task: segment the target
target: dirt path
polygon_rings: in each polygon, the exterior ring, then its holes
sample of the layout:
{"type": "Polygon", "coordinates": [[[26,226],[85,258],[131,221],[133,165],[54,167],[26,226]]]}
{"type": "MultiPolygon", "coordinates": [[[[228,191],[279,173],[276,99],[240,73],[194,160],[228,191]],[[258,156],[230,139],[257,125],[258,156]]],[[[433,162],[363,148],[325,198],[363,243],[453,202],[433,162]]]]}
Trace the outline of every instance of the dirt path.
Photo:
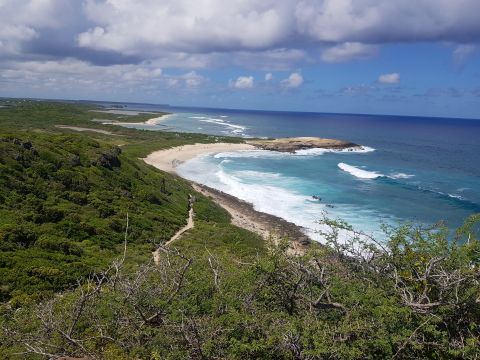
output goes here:
{"type": "MultiPolygon", "coordinates": [[[[194,228],[194,221],[193,216],[194,218],[193,203],[193,198],[190,194],[189,197],[189,211],[188,215],[187,224],[175,233],[170,239],[170,240],[163,244],[163,246],[168,246],[172,243],[177,240],[187,231],[193,228],[194,228]]],[[[153,255],[154,263],[158,265],[160,258],[160,250],[158,249],[152,253],[153,255]]]]}
{"type": "Polygon", "coordinates": [[[122,135],[113,133],[113,132],[105,130],[90,128],[81,127],[64,125],[55,125],[56,128],[71,130],[81,132],[86,132],[84,131],[99,133],[105,135],[120,136],[124,136],[122,135]]]}
{"type": "Polygon", "coordinates": [[[172,243],[182,236],[184,232],[194,227],[193,214],[193,208],[190,208],[189,212],[189,216],[187,221],[187,225],[182,228],[168,241],[163,245],[167,246],[170,245],[172,243]]]}

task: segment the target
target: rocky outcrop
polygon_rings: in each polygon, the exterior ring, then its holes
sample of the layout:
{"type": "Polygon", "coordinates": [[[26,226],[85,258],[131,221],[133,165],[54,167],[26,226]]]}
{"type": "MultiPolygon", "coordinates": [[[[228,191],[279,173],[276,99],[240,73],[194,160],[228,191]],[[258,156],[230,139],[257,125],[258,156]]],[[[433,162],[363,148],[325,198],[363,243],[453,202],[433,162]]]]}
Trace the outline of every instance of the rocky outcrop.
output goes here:
{"type": "Polygon", "coordinates": [[[294,137],[290,138],[282,138],[270,140],[253,140],[247,141],[247,143],[261,149],[266,150],[284,152],[293,152],[301,150],[316,148],[331,149],[336,149],[338,150],[355,147],[360,147],[360,145],[347,141],[314,137],[294,137]]]}
{"type": "Polygon", "coordinates": [[[121,152],[121,148],[115,147],[108,151],[101,154],[98,158],[94,163],[94,165],[106,168],[111,170],[116,167],[120,167],[121,166],[121,162],[118,156],[119,156],[121,152]]]}

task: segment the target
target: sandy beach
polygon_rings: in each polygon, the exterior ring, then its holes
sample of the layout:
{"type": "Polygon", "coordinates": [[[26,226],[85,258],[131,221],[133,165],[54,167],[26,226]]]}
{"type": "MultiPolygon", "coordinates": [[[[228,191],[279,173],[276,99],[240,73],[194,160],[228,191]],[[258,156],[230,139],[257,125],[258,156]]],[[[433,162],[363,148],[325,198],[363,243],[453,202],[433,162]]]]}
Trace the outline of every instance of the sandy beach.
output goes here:
{"type": "Polygon", "coordinates": [[[197,156],[209,153],[214,153],[230,151],[249,150],[257,149],[254,146],[242,143],[238,144],[226,143],[211,143],[209,144],[200,144],[186,145],[153,152],[143,159],[147,163],[161,170],[171,173],[176,173],[176,167],[182,163],[197,156]]]}
{"type": "Polygon", "coordinates": [[[148,125],[153,126],[158,125],[163,122],[167,120],[172,114],[164,114],[157,117],[149,119],[143,122],[126,122],[117,120],[97,119],[92,120],[92,121],[99,122],[104,125],[148,125]]]}
{"type": "MultiPolygon", "coordinates": [[[[229,212],[232,218],[232,224],[246,229],[256,233],[266,239],[270,239],[277,243],[282,239],[287,238],[291,240],[291,253],[302,253],[311,241],[302,231],[302,228],[294,224],[276,216],[261,212],[254,209],[253,205],[221,191],[199,184],[192,182],[192,185],[195,190],[210,198],[229,212]]],[[[229,151],[252,150],[257,148],[248,144],[212,143],[214,144],[202,144],[186,145],[158,151],[152,153],[142,160],[147,163],[161,170],[178,175],[175,168],[183,162],[203,154],[229,151]]]]}

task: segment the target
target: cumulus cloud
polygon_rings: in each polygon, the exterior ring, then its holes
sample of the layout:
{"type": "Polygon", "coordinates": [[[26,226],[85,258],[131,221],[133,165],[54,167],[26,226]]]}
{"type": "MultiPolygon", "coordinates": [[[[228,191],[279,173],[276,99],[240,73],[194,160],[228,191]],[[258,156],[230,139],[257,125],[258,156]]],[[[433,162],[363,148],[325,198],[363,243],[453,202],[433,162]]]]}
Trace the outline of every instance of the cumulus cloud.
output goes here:
{"type": "Polygon", "coordinates": [[[281,85],[286,88],[297,88],[301,86],[304,82],[303,76],[298,72],[292,72],[288,78],[281,81],[281,85]]]}
{"type": "Polygon", "coordinates": [[[254,77],[252,76],[239,76],[234,82],[230,82],[230,86],[234,88],[241,89],[250,89],[254,87],[254,77]]]}
{"type": "Polygon", "coordinates": [[[85,9],[88,19],[98,25],[80,34],[78,38],[79,45],[99,49],[108,49],[131,54],[140,51],[153,51],[157,49],[175,51],[200,52],[267,49],[282,42],[294,25],[294,20],[288,13],[292,6],[292,1],[266,0],[258,3],[252,0],[232,3],[218,0],[168,0],[160,2],[155,0],[131,1],[113,1],[87,0],[85,9]]]}
{"type": "MultiPolygon", "coordinates": [[[[216,61],[241,63],[248,66],[250,56],[256,68],[269,69],[264,63],[275,62],[278,70],[286,70],[305,60],[319,46],[330,46],[320,57],[326,62],[337,62],[372,56],[376,51],[374,46],[387,43],[428,41],[472,44],[480,42],[480,23],[478,19],[480,4],[477,0],[409,0],[393,1],[371,0],[271,0],[259,1],[251,0],[228,2],[221,0],[81,0],[75,1],[53,0],[0,0],[0,45],[3,53],[76,57],[98,63],[98,57],[109,53],[131,63],[149,60],[170,59],[170,64],[175,64],[174,58],[180,58],[178,67],[191,67],[212,66],[216,61]],[[65,48],[59,52],[58,46],[65,48]]],[[[467,47],[458,47],[457,58],[469,51],[467,47]]],[[[116,62],[112,55],[109,61],[116,62]]]]}
{"type": "Polygon", "coordinates": [[[341,0],[279,0],[228,2],[220,0],[166,0],[159,2],[154,0],[126,1],[88,0],[85,7],[88,20],[97,24],[79,35],[78,40],[81,46],[119,51],[130,54],[142,51],[161,48],[171,50],[200,52],[242,50],[265,50],[287,45],[293,38],[323,42],[348,43],[382,43],[396,41],[462,41],[480,38],[480,26],[477,15],[480,11],[480,5],[477,0],[452,1],[448,0],[415,0],[394,1],[366,0],[361,1],[341,0]]]}
{"type": "Polygon", "coordinates": [[[270,71],[269,73],[265,74],[265,81],[271,81],[273,79],[273,75],[270,71]]]}
{"type": "Polygon", "coordinates": [[[348,0],[303,0],[298,2],[295,11],[299,32],[318,40],[332,42],[349,42],[376,43],[422,41],[446,41],[461,42],[480,38],[480,25],[477,15],[480,11],[480,3],[475,0],[452,1],[448,0],[404,0],[398,1],[364,0],[360,1],[348,0]]]}
{"type": "Polygon", "coordinates": [[[187,90],[197,88],[207,83],[208,79],[194,71],[189,72],[179,75],[171,75],[165,72],[155,64],[147,63],[104,66],[93,65],[85,61],[69,58],[61,60],[35,61],[16,62],[5,68],[0,68],[0,82],[7,84],[12,88],[41,88],[61,95],[68,94],[73,90],[72,84],[75,84],[75,90],[88,96],[117,92],[128,92],[133,90],[146,88],[159,90],[174,87],[180,90],[187,90]]]}
{"type": "MultiPolygon", "coordinates": [[[[0,0],[0,69],[10,70],[14,73],[20,69],[14,62],[29,63],[30,69],[23,69],[32,77],[33,71],[44,71],[44,66],[31,67],[32,61],[38,64],[57,63],[65,70],[66,63],[87,67],[87,75],[92,71],[100,74],[87,79],[96,82],[121,68],[127,72],[117,75],[130,81],[143,77],[167,86],[192,89],[208,82],[200,77],[201,69],[223,66],[233,66],[260,71],[290,71],[300,68],[303,64],[320,61],[334,63],[367,58],[375,55],[382,45],[403,42],[447,42],[456,46],[452,56],[456,63],[462,63],[475,51],[474,44],[480,43],[480,2],[476,0],[401,0],[395,1],[373,0],[250,0],[236,1],[214,0],[78,0],[0,0]],[[168,68],[180,68],[184,75],[168,77],[168,68]],[[324,49],[319,58],[317,49],[324,49]]],[[[302,85],[303,80],[300,73],[283,81],[282,86],[289,88],[302,85]]],[[[254,87],[253,77],[250,85],[248,76],[246,81],[240,81],[239,86],[254,87]]]]}
{"type": "Polygon", "coordinates": [[[377,53],[377,46],[364,44],[357,42],[347,42],[342,44],[328,48],[322,52],[321,57],[322,61],[330,63],[338,63],[347,61],[355,59],[362,59],[371,57],[377,53]]]}
{"type": "Polygon", "coordinates": [[[179,77],[185,82],[186,87],[191,88],[195,88],[200,86],[206,82],[206,78],[198,74],[194,71],[191,71],[179,77]]]}
{"type": "Polygon", "coordinates": [[[390,73],[386,74],[383,74],[379,76],[378,81],[379,83],[384,84],[398,84],[400,81],[400,74],[398,73],[390,73]]]}

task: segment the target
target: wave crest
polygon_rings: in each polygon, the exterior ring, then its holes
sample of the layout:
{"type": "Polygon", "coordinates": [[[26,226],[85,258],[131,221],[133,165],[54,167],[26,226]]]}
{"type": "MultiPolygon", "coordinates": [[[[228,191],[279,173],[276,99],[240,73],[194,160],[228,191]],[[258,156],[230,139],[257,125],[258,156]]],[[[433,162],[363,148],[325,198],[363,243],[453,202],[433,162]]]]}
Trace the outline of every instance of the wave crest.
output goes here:
{"type": "Polygon", "coordinates": [[[364,170],[354,166],[346,164],[341,162],[342,163],[338,163],[338,167],[342,170],[349,173],[354,176],[361,179],[375,179],[380,177],[384,177],[385,175],[377,172],[364,170]]]}

